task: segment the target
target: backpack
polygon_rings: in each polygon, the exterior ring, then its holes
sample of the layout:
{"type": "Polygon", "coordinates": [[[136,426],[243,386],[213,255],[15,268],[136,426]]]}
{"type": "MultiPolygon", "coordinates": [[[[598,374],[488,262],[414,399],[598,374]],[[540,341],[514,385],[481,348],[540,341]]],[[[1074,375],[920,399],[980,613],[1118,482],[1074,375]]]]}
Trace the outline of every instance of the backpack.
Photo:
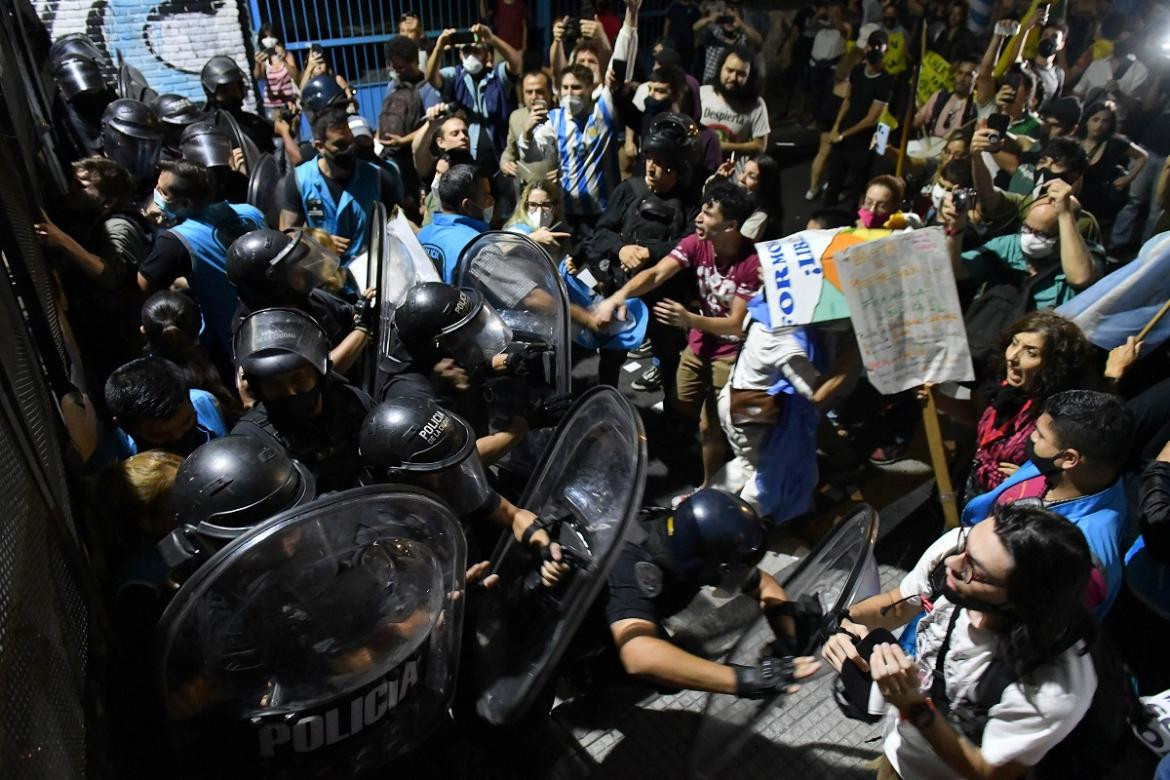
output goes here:
{"type": "Polygon", "coordinates": [[[985,377],[998,354],[1002,349],[1002,333],[1029,310],[1033,292],[1040,284],[1050,282],[1060,269],[1059,261],[1038,269],[1036,274],[1020,283],[1013,283],[1009,280],[990,285],[968,305],[964,313],[964,322],[970,351],[977,377],[985,377]]]}

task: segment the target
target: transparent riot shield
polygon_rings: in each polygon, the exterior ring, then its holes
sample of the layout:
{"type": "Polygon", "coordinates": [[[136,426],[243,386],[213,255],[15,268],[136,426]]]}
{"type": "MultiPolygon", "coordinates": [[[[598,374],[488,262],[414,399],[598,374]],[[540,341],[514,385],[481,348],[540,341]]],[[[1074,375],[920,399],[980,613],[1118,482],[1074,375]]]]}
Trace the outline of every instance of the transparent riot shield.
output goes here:
{"type": "MultiPolygon", "coordinates": [[[[857,507],[820,542],[781,583],[789,598],[795,601],[806,595],[815,595],[826,617],[826,629],[837,611],[880,592],[879,573],[872,549],[878,534],[878,516],[870,506],[863,504],[857,507]]],[[[750,700],[726,694],[708,694],[703,719],[697,733],[691,758],[692,776],[699,778],[717,778],[725,765],[751,736],[755,726],[779,705],[783,706],[784,693],[760,700],[750,700]]],[[[748,628],[722,662],[755,666],[759,662],[761,649],[774,638],[766,618],[761,615],[748,628]]],[[[805,653],[811,653],[828,637],[824,627],[818,635],[809,637],[805,653]]]]}
{"type": "Polygon", "coordinates": [[[339,777],[378,767],[420,744],[446,712],[455,684],[461,632],[466,543],[458,520],[438,498],[400,486],[377,486],[336,493],[278,515],[223,548],[184,584],[160,620],[158,679],[169,727],[182,760],[199,777],[227,771],[231,775],[339,777]]]}
{"type": "Polygon", "coordinates": [[[247,202],[260,210],[264,215],[267,225],[273,229],[279,229],[279,215],[280,209],[278,193],[281,176],[279,166],[272,154],[262,153],[258,158],[255,164],[249,168],[247,195],[247,202]]]}
{"type": "Polygon", "coordinates": [[[216,110],[213,115],[216,125],[225,131],[231,140],[233,148],[239,148],[243,150],[245,165],[245,173],[250,174],[262,154],[255,144],[243,131],[234,117],[225,110],[216,110]]]}
{"type": "Polygon", "coordinates": [[[551,683],[557,664],[604,583],[629,532],[634,528],[643,493],[646,465],[645,437],[641,421],[632,405],[614,388],[602,386],[587,391],[561,422],[520,502],[548,525],[550,536],[561,545],[573,570],[553,589],[542,586],[537,573],[541,562],[511,535],[505,536],[492,555],[492,571],[502,577],[498,585],[479,594],[470,624],[475,633],[470,677],[478,716],[493,725],[513,725],[526,714],[543,689],[551,683]]]}
{"type": "Polygon", "coordinates": [[[117,90],[119,98],[126,98],[136,100],[153,106],[158,96],[157,92],[151,88],[146,78],[138,69],[126,62],[122,62],[118,73],[117,90]]]}
{"type": "Polygon", "coordinates": [[[510,328],[517,340],[547,344],[551,349],[545,356],[545,383],[557,393],[569,393],[571,375],[569,298],[563,279],[546,252],[525,235],[503,231],[483,233],[464,248],[454,274],[456,286],[473,288],[481,292],[510,328]]]}

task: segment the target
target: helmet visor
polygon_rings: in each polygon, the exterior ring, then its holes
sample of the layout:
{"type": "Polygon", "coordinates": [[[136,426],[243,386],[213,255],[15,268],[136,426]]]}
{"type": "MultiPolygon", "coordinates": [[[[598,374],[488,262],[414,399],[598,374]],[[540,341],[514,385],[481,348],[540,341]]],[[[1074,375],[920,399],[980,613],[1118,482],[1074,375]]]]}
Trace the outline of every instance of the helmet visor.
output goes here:
{"type": "Polygon", "coordinates": [[[126,168],[135,178],[143,179],[152,177],[156,171],[160,156],[162,145],[161,135],[155,138],[135,138],[122,133],[112,128],[108,127],[103,130],[103,146],[105,156],[126,168]]]}
{"type": "Polygon", "coordinates": [[[449,350],[462,367],[469,370],[491,361],[493,357],[502,352],[513,339],[512,331],[490,304],[484,301],[478,312],[467,324],[441,336],[440,343],[449,350]]]}
{"type": "Polygon", "coordinates": [[[222,133],[202,133],[183,139],[181,146],[182,155],[186,159],[209,168],[216,167],[227,167],[231,165],[232,147],[229,137],[222,133]]]}
{"type": "Polygon", "coordinates": [[[79,94],[94,92],[99,92],[107,88],[98,66],[89,60],[78,57],[72,57],[59,62],[54,72],[54,77],[65,99],[70,100],[79,94]]]}
{"type": "Polygon", "coordinates": [[[268,274],[269,279],[282,279],[285,285],[298,294],[306,295],[316,288],[326,283],[333,284],[337,283],[341,274],[339,257],[311,238],[301,229],[292,235],[292,243],[272,261],[268,274]]]}

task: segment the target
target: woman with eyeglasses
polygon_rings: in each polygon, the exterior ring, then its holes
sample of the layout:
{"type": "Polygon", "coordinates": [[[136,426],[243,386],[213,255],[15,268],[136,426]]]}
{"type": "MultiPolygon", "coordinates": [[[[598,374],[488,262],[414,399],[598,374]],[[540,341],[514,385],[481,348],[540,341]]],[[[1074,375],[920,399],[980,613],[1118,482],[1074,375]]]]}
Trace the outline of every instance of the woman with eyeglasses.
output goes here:
{"type": "Polygon", "coordinates": [[[1092,556],[1084,535],[1072,522],[1047,510],[1017,503],[995,507],[989,518],[967,529],[949,531],[929,547],[898,587],[853,605],[838,619],[839,629],[824,645],[822,655],[839,673],[850,664],[849,676],[861,672],[866,693],[874,687],[889,710],[877,778],[917,778],[1022,777],[1039,764],[1046,771],[1076,760],[1076,772],[1050,776],[1102,777],[1105,772],[1094,760],[1110,761],[1109,754],[1129,729],[1114,700],[1121,700],[1099,675],[1089,651],[1097,629],[1081,600],[1092,570],[1092,556]],[[890,632],[905,625],[925,607],[910,655],[899,646],[890,632]]]}
{"type": "Polygon", "coordinates": [[[556,183],[545,180],[537,180],[526,185],[522,191],[516,208],[504,227],[505,230],[526,235],[545,249],[555,262],[559,262],[569,249],[569,238],[571,233],[564,229],[564,208],[561,188],[556,183]]]}

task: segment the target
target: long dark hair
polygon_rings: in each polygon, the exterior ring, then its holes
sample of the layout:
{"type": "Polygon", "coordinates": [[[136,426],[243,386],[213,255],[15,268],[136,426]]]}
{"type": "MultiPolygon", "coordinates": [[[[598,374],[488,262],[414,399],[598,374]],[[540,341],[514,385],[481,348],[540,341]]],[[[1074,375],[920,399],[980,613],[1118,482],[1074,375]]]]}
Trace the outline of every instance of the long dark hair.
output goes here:
{"type": "Polygon", "coordinates": [[[236,394],[230,391],[208,358],[203,354],[198,343],[201,324],[201,318],[197,304],[187,295],[178,291],[164,290],[152,294],[141,307],[141,319],[150,354],[167,359],[177,366],[182,379],[188,387],[197,388],[210,392],[219,402],[225,417],[235,421],[242,413],[242,406],[236,394]]]}
{"type": "Polygon", "coordinates": [[[757,207],[768,215],[764,232],[758,240],[768,240],[784,236],[784,212],[782,198],[781,171],[779,164],[770,154],[762,153],[750,159],[759,167],[759,184],[755,194],[757,207]]]}
{"type": "Polygon", "coordinates": [[[756,60],[757,53],[751,48],[745,45],[733,45],[727,47],[720,58],[717,64],[715,80],[713,85],[716,92],[722,96],[733,108],[747,110],[754,106],[761,92],[762,85],[756,60]],[[733,54],[746,63],[749,67],[748,77],[745,82],[744,86],[731,95],[724,90],[721,79],[721,71],[728,57],[733,54]]]}
{"type": "Polygon", "coordinates": [[[1102,140],[1107,140],[1117,135],[1118,125],[1118,115],[1116,107],[1111,101],[1100,101],[1091,105],[1084,111],[1082,120],[1077,131],[1077,137],[1084,139],[1088,138],[1088,120],[1097,113],[1108,112],[1110,116],[1109,129],[1102,140]]]}
{"type": "Polygon", "coordinates": [[[1006,374],[1005,351],[1016,334],[1027,332],[1041,333],[1044,337],[1043,361],[1036,386],[1030,394],[1039,401],[1043,401],[1053,394],[1070,389],[1092,387],[1094,383],[1091,370],[1096,360],[1092,345],[1087,340],[1078,326],[1070,320],[1047,310],[1038,310],[1026,314],[1003,332],[1000,352],[996,356],[996,376],[1001,380],[1006,374]]]}
{"type": "Polygon", "coordinates": [[[996,535],[1015,562],[1005,586],[1015,619],[998,638],[996,653],[1020,677],[1026,677],[1042,665],[1053,660],[1082,638],[1090,645],[1096,636],[1095,623],[1082,602],[1093,564],[1088,544],[1082,531],[1070,521],[1045,509],[1017,504],[998,505],[993,512],[996,535]]]}

